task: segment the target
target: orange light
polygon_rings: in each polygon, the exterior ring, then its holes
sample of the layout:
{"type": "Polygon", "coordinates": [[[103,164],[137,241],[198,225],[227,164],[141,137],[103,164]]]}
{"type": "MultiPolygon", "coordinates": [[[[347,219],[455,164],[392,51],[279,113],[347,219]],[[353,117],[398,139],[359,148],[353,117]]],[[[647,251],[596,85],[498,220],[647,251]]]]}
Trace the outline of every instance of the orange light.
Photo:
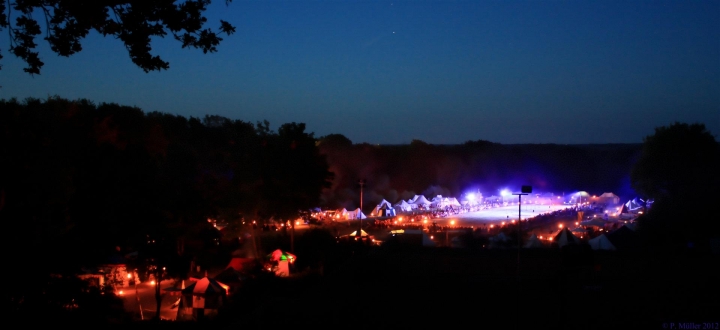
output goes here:
{"type": "Polygon", "coordinates": [[[128,280],[129,279],[133,278],[132,277],[132,276],[129,272],[127,275],[128,280]]]}
{"type": "Polygon", "coordinates": [[[124,293],[121,289],[118,293],[119,295],[123,295],[124,293]]]}
{"type": "Polygon", "coordinates": [[[453,221],[452,219],[450,222],[451,225],[454,225],[455,223],[454,219],[453,221]]]}
{"type": "Polygon", "coordinates": [[[563,228],[563,224],[559,224],[558,227],[559,228],[563,228]]]}
{"type": "Polygon", "coordinates": [[[157,284],[156,283],[155,280],[151,280],[150,284],[153,285],[157,284]]]}

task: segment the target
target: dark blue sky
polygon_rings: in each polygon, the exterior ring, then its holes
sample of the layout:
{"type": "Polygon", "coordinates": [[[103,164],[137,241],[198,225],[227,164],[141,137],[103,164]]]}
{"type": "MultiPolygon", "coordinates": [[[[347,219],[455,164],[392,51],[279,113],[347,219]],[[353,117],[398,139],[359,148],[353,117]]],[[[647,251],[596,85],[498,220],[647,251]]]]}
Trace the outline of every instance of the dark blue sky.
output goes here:
{"type": "Polygon", "coordinates": [[[169,71],[146,73],[132,64],[121,42],[94,34],[83,42],[83,51],[69,58],[57,57],[41,39],[42,75],[32,77],[22,72],[24,65],[8,52],[7,31],[0,32],[1,65],[0,98],[43,98],[53,95],[138,106],[144,110],[199,117],[210,113],[251,122],[268,120],[273,128],[287,122],[303,122],[317,136],[339,132],[356,143],[403,144],[416,138],[432,144],[454,144],[476,139],[504,143],[639,143],[657,127],[675,122],[704,123],[717,139],[720,133],[720,1],[284,1],[234,1],[226,8],[223,1],[215,1],[207,15],[212,28],[223,18],[237,26],[237,33],[225,39],[217,53],[204,55],[200,51],[183,49],[173,39],[156,40],[152,52],[171,62],[169,71]]]}

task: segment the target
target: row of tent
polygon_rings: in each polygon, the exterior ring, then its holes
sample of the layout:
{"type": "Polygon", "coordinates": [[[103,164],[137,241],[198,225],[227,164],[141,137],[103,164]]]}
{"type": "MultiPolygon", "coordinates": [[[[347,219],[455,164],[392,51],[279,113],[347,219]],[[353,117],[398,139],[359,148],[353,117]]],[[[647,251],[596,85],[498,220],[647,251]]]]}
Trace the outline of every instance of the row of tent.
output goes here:
{"type": "Polygon", "coordinates": [[[384,199],[376,206],[370,214],[370,216],[377,217],[391,217],[403,212],[411,212],[420,209],[443,209],[449,207],[461,207],[460,202],[454,197],[443,197],[442,195],[438,195],[431,200],[428,200],[424,195],[415,195],[414,197],[406,201],[401,199],[401,200],[393,205],[391,203],[384,199]]]}
{"type": "MultiPolygon", "coordinates": [[[[401,200],[393,205],[384,199],[370,212],[370,217],[392,217],[405,212],[411,212],[420,209],[431,209],[436,208],[443,209],[447,207],[462,207],[459,201],[453,197],[443,197],[439,195],[434,198],[430,201],[424,195],[416,195],[412,198],[407,200],[401,200]]],[[[352,211],[343,208],[334,211],[332,215],[333,219],[338,220],[354,220],[368,218],[359,208],[352,211]]]]}
{"type": "MultiPolygon", "coordinates": [[[[633,225],[625,225],[607,234],[604,233],[587,241],[587,242],[593,250],[605,250],[612,251],[620,249],[631,249],[639,246],[639,238],[633,225]]],[[[583,241],[579,238],[568,228],[564,228],[555,235],[552,240],[557,246],[562,247],[573,244],[583,244],[583,241]]],[[[525,248],[540,248],[546,246],[534,233],[525,244],[525,248]]],[[[508,239],[501,232],[502,236],[498,235],[492,239],[496,242],[500,242],[508,239]]]]}

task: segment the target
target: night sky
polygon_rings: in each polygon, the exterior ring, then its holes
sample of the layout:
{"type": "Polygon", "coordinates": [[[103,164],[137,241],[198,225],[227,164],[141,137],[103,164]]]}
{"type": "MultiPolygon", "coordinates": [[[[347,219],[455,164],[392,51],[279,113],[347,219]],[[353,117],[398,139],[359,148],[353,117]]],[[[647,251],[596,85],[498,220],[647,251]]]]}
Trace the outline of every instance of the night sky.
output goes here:
{"type": "Polygon", "coordinates": [[[83,51],[69,58],[57,57],[42,39],[37,40],[44,65],[41,75],[31,76],[22,71],[24,64],[8,52],[8,30],[0,32],[1,65],[0,76],[0,99],[57,96],[70,99],[86,98],[97,103],[111,102],[190,117],[211,114],[252,122],[268,120],[273,128],[287,122],[303,122],[316,137],[339,132],[356,143],[405,144],[416,138],[432,144],[454,144],[476,139],[502,143],[639,143],[656,128],[676,122],[703,123],[717,137],[720,132],[720,1],[259,1],[234,1],[227,8],[224,1],[214,1],[208,13],[209,27],[217,28],[222,18],[237,26],[237,33],[226,38],[213,55],[182,48],[173,38],[155,40],[153,52],[171,63],[168,71],[146,73],[133,64],[121,42],[92,33],[83,43],[83,51]]]}

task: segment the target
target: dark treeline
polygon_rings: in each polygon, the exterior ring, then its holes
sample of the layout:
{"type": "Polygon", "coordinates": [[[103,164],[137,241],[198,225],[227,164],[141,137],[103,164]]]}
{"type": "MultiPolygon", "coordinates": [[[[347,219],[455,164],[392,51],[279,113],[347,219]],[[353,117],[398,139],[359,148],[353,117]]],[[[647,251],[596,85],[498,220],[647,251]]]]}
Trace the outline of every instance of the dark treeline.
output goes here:
{"type": "Polygon", "coordinates": [[[598,195],[610,191],[624,198],[636,197],[630,185],[630,172],[642,149],[642,144],[574,145],[540,144],[506,145],[479,140],[457,145],[432,145],[416,139],[408,145],[371,145],[366,143],[354,144],[341,134],[332,134],[321,138],[319,145],[322,153],[326,155],[332,172],[336,175],[332,187],[323,194],[323,201],[327,207],[353,209],[359,206],[359,179],[365,179],[363,209],[371,209],[384,198],[393,204],[401,199],[406,200],[419,193],[431,198],[437,195],[460,197],[464,193],[478,190],[486,196],[499,194],[498,189],[504,188],[518,190],[521,185],[532,185],[536,192],[569,193],[582,190],[598,195]]]}
{"type": "MultiPolygon", "coordinates": [[[[0,100],[0,218],[10,228],[7,242],[14,248],[31,247],[42,252],[44,267],[55,260],[58,265],[76,265],[97,260],[119,246],[133,251],[149,239],[167,239],[174,248],[176,240],[207,233],[208,217],[229,220],[295,219],[298,210],[318,205],[321,190],[329,184],[332,177],[324,157],[318,153],[313,134],[305,131],[305,124],[291,123],[280,126],[277,132],[271,131],[267,122],[254,124],[212,115],[199,119],[154,112],[146,113],[137,108],[104,103],[98,105],[86,100],[72,101],[56,97],[45,100],[0,100]]],[[[14,253],[11,261],[31,265],[38,262],[24,253],[14,253]]]]}

